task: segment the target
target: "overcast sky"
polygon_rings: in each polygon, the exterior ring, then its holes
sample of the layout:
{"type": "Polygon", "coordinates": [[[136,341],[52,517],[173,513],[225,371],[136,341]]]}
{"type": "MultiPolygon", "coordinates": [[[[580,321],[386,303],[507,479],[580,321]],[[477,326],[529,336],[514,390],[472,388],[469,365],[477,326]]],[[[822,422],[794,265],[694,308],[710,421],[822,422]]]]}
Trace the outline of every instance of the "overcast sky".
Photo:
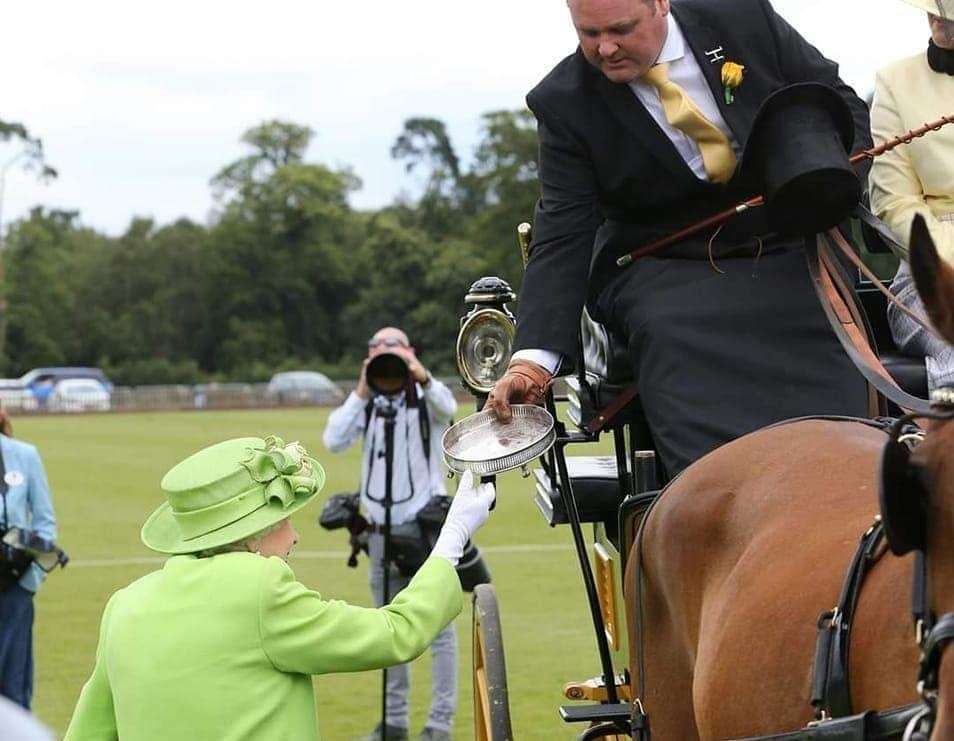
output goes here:
{"type": "MultiPolygon", "coordinates": [[[[414,192],[418,186],[388,154],[405,118],[424,115],[445,120],[460,155],[467,159],[477,139],[481,112],[522,107],[524,95],[557,61],[573,51],[575,43],[564,0],[327,0],[262,2],[195,0],[87,0],[71,3],[31,0],[4,4],[0,44],[0,119],[21,122],[43,139],[49,162],[60,171],[59,179],[46,186],[14,168],[7,174],[3,222],[22,215],[34,204],[80,210],[83,223],[118,235],[135,215],[152,216],[162,224],[184,215],[205,222],[211,205],[209,178],[244,152],[237,140],[246,129],[266,119],[280,118],[311,126],[317,134],[309,153],[309,160],[352,166],[365,185],[351,200],[359,208],[383,206],[402,190],[414,192]]],[[[873,87],[873,72],[886,62],[924,49],[928,35],[925,14],[897,0],[776,0],[775,7],[824,53],[842,63],[842,76],[863,94],[873,87]]],[[[12,145],[0,145],[0,166],[17,152],[12,145]]]]}

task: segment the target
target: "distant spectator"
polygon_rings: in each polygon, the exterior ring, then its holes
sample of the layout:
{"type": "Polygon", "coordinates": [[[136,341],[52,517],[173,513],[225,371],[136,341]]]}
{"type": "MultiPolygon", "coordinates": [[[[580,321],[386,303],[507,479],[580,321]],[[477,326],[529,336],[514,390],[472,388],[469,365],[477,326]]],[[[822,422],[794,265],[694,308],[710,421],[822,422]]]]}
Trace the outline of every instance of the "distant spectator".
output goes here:
{"type": "MultiPolygon", "coordinates": [[[[0,694],[25,708],[30,709],[33,687],[33,658],[32,631],[34,619],[33,597],[45,577],[45,572],[35,563],[14,562],[11,551],[4,549],[0,574],[0,694]],[[15,576],[25,567],[21,577],[15,576]]],[[[0,405],[0,505],[0,529],[4,533],[14,527],[29,531],[52,543],[56,538],[56,523],[46,475],[40,456],[34,446],[12,439],[12,426],[6,410],[0,405]]]]}
{"type": "Polygon", "coordinates": [[[40,408],[45,408],[48,398],[52,392],[55,385],[53,378],[46,378],[33,385],[31,390],[35,397],[40,408]]]}

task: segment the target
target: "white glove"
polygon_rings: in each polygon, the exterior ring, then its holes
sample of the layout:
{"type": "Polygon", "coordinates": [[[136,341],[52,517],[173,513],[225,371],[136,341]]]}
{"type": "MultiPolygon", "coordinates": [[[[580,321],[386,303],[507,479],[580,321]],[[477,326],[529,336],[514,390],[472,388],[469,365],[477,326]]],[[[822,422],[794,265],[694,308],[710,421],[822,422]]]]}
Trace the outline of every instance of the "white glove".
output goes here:
{"type": "Polygon", "coordinates": [[[490,483],[476,484],[472,472],[466,472],[462,478],[456,494],[453,499],[443,526],[431,554],[445,558],[456,567],[463,554],[465,546],[480,527],[487,521],[490,508],[495,500],[495,485],[490,483]]]}

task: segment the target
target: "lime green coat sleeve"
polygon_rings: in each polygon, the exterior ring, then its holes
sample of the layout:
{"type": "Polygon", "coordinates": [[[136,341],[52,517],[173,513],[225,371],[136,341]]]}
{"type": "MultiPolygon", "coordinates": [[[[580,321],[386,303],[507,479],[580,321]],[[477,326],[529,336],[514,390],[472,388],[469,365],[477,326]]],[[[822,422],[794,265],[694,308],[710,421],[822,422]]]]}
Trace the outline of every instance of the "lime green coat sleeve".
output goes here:
{"type": "Polygon", "coordinates": [[[114,710],[112,693],[107,674],[104,650],[111,611],[116,595],[107,603],[102,619],[93,672],[82,690],[64,741],[117,741],[118,735],[114,710]]]}
{"type": "Polygon", "coordinates": [[[290,567],[272,558],[263,573],[260,610],[260,620],[263,648],[274,666],[281,671],[315,674],[371,670],[408,662],[420,655],[442,629],[458,615],[462,608],[462,595],[456,570],[443,558],[433,557],[428,559],[409,584],[389,605],[379,609],[358,607],[336,600],[324,601],[320,595],[296,581],[290,567]]]}

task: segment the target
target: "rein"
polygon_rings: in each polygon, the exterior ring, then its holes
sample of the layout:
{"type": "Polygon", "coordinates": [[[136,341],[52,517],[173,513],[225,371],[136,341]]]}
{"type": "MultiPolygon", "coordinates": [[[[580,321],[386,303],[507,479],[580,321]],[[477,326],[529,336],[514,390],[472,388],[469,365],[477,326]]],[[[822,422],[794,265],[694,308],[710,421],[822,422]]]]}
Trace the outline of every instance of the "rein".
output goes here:
{"type": "Polygon", "coordinates": [[[847,286],[838,287],[839,277],[834,265],[835,259],[828,240],[837,244],[841,235],[832,229],[827,235],[819,235],[816,241],[809,240],[806,245],[806,256],[809,272],[815,292],[834,333],[848,356],[866,381],[882,395],[903,410],[921,414],[930,414],[930,406],[926,400],[914,396],[901,389],[890,375],[872,349],[864,330],[853,316],[848,302],[853,300],[850,294],[843,296],[842,292],[850,291],[847,286]]]}

